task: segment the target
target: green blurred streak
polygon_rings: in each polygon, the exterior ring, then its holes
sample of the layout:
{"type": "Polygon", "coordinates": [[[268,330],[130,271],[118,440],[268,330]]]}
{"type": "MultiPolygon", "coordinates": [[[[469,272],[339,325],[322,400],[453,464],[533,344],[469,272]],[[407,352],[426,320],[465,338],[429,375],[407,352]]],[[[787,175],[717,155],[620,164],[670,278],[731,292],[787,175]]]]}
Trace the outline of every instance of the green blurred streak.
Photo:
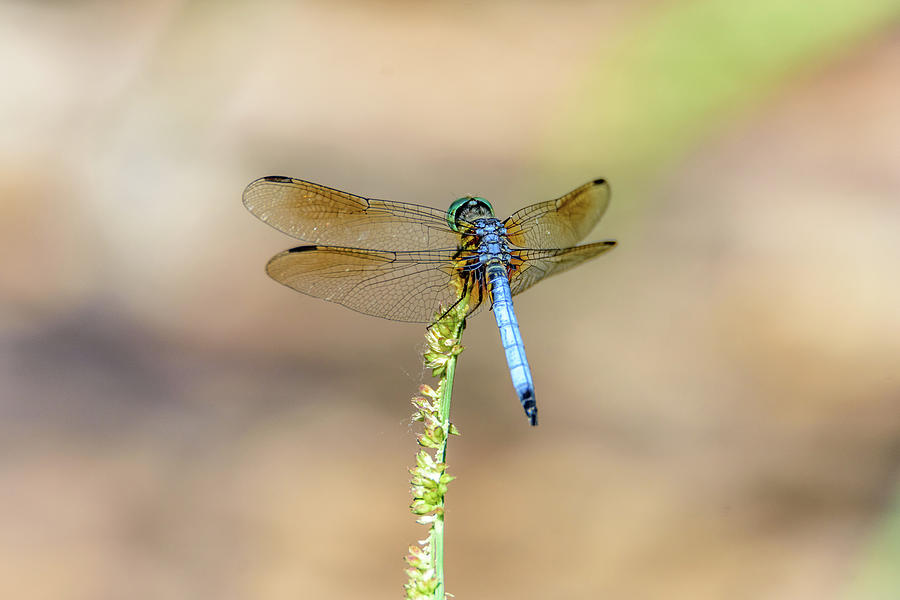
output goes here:
{"type": "Polygon", "coordinates": [[[561,109],[543,148],[545,163],[551,173],[567,178],[603,175],[616,182],[638,178],[675,159],[732,116],[757,103],[794,73],[827,60],[859,40],[899,21],[900,0],[823,0],[815,1],[763,0],[736,2],[732,0],[701,0],[664,5],[655,13],[639,15],[634,28],[623,35],[620,42],[604,49],[602,58],[591,66],[584,82],[561,109]]]}
{"type": "Polygon", "coordinates": [[[895,600],[900,597],[900,487],[898,487],[892,507],[878,524],[876,532],[845,597],[848,600],[895,600]]]}

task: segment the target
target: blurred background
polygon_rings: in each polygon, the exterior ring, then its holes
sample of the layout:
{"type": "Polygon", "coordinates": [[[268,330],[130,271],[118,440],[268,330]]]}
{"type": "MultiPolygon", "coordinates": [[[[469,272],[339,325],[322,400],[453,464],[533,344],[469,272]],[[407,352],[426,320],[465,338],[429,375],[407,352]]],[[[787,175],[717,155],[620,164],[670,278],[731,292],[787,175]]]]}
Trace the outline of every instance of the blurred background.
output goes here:
{"type": "Polygon", "coordinates": [[[446,555],[447,590],[459,598],[884,599],[900,597],[900,77],[900,1],[732,2],[727,0],[567,2],[48,2],[6,0],[0,11],[0,597],[42,599],[249,599],[402,597],[405,547],[425,535],[409,513],[408,472],[416,452],[409,399],[429,376],[421,365],[424,327],[377,320],[291,291],[268,279],[262,268],[272,254],[298,243],[251,217],[239,201],[245,184],[264,174],[290,175],[367,196],[445,207],[462,194],[486,196],[502,216],[602,176],[613,185],[612,208],[588,241],[618,239],[619,249],[519,295],[516,306],[535,379],[542,425],[530,429],[511,388],[495,324],[486,311],[469,322],[457,376],[452,418],[464,434],[451,442],[446,555]]]}

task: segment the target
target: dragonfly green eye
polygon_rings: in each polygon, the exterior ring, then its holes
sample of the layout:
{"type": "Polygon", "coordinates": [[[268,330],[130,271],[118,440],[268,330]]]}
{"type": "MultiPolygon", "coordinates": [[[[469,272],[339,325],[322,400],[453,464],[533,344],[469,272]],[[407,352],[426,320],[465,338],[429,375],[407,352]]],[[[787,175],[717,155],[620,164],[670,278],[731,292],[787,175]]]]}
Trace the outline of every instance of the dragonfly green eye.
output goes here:
{"type": "Polygon", "coordinates": [[[494,216],[492,205],[488,201],[480,197],[465,196],[458,199],[453,202],[448,210],[447,218],[449,226],[455,231],[459,231],[459,226],[461,221],[471,222],[478,218],[489,218],[494,216]]]}

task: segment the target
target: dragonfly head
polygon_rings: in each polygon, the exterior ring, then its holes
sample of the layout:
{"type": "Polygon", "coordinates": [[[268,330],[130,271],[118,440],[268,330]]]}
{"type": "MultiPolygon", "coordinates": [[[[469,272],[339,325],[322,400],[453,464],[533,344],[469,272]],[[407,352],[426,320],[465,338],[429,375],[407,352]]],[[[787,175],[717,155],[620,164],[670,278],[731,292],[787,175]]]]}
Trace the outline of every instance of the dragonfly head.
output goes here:
{"type": "Polygon", "coordinates": [[[466,196],[458,199],[453,202],[448,210],[448,225],[455,231],[460,231],[460,225],[464,223],[470,223],[479,218],[494,218],[494,213],[491,204],[483,198],[479,197],[466,196]]]}

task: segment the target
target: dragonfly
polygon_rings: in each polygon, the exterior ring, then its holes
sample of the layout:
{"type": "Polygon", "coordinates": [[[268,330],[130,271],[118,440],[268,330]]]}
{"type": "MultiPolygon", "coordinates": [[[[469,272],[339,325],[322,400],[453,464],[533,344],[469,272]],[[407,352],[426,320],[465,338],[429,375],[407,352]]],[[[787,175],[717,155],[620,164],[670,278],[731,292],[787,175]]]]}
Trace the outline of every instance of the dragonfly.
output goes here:
{"type": "Polygon", "coordinates": [[[595,179],[558,198],[526,206],[503,220],[496,218],[491,204],[483,197],[467,196],[456,199],[446,211],[416,204],[368,198],[292,177],[266,176],[251,182],[243,193],[243,204],[255,217],[284,233],[307,243],[281,252],[270,259],[265,269],[272,279],[307,295],[334,302],[364,314],[402,322],[431,323],[464,300],[468,318],[489,300],[497,323],[513,386],[531,425],[537,425],[537,408],[533,380],[511,298],[551,275],[555,275],[611,250],[617,243],[614,239],[575,246],[593,229],[608,208],[611,190],[605,179],[595,179]]]}

